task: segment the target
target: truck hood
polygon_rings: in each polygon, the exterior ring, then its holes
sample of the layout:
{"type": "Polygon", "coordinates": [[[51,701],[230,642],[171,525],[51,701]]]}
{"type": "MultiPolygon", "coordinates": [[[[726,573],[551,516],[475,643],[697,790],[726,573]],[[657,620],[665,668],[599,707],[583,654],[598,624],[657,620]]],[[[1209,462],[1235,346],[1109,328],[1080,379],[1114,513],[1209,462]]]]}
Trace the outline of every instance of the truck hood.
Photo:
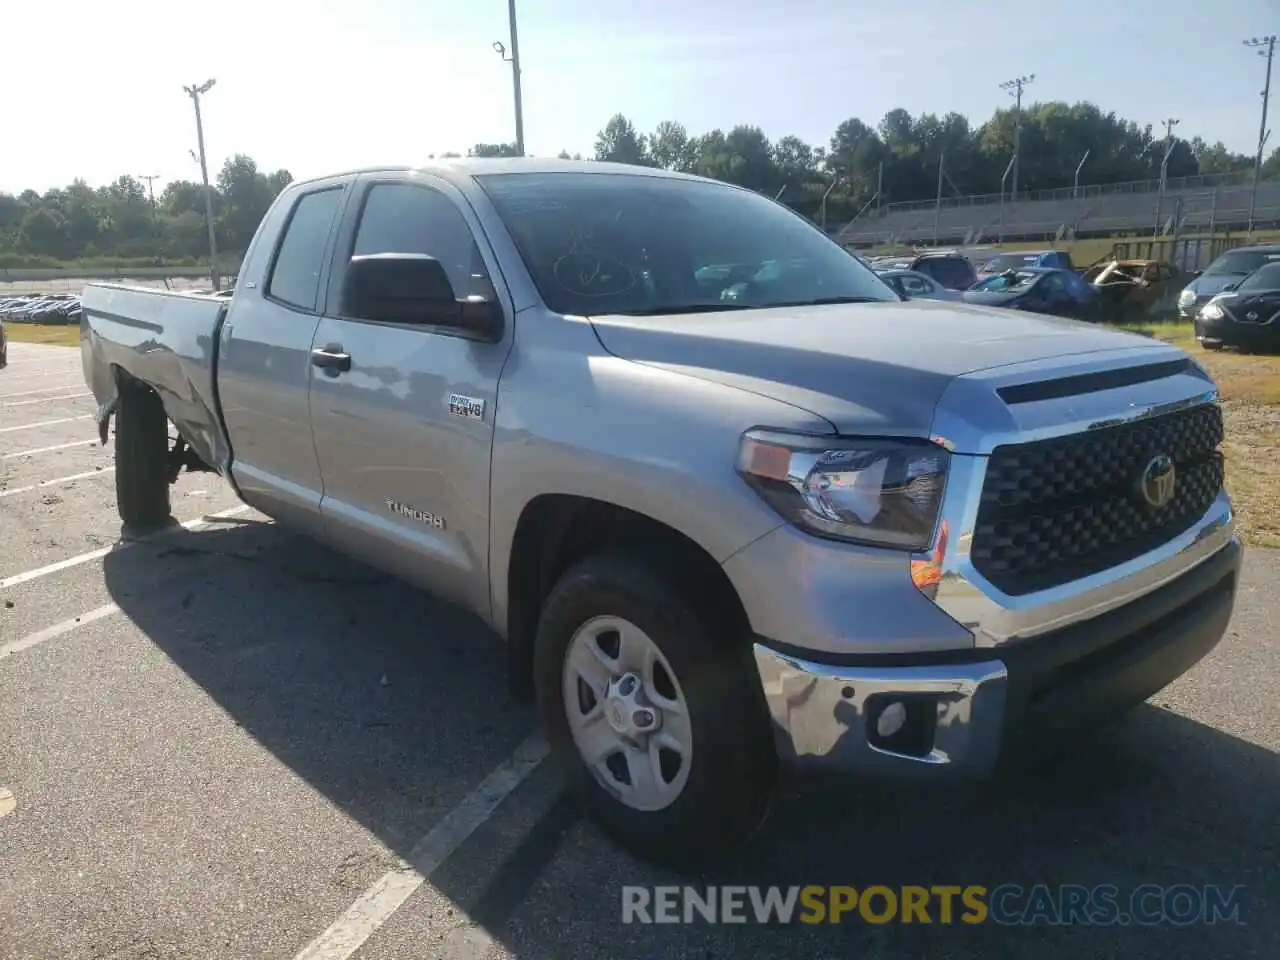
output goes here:
{"type": "Polygon", "coordinates": [[[961,303],[915,300],[904,302],[760,309],[674,316],[595,316],[590,319],[605,349],[623,359],[659,367],[777,399],[827,419],[839,433],[877,433],[929,437],[939,399],[952,381],[968,373],[1000,366],[1087,353],[1159,345],[1148,338],[1083,323],[961,303]]]}

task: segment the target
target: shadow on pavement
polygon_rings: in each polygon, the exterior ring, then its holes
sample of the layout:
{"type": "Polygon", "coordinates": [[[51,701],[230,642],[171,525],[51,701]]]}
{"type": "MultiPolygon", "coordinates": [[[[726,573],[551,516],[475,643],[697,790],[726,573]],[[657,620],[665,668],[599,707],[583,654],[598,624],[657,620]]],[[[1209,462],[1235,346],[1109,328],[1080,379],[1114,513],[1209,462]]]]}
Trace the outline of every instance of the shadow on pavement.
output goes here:
{"type": "MultiPolygon", "coordinates": [[[[959,958],[1280,957],[1280,923],[1276,922],[1280,828],[1274,799],[1280,787],[1280,756],[1159,708],[1144,706],[1035,769],[1026,769],[983,787],[953,790],[807,783],[786,790],[762,836],[733,860],[696,879],[679,878],[627,859],[587,824],[573,831],[531,898],[495,934],[520,956],[596,959],[599,944],[624,943],[627,948],[610,956],[959,958]],[[621,918],[623,885],[802,885],[969,886],[1116,885],[1120,908],[1128,908],[1127,896],[1142,884],[1244,887],[1239,924],[1067,926],[942,923],[935,903],[930,923],[872,925],[852,914],[840,926],[793,924],[789,926],[623,925],[621,918]]],[[[1016,896],[1006,903],[1016,909],[1028,901],[1016,896]]]]}
{"type": "Polygon", "coordinates": [[[529,711],[506,698],[501,642],[475,617],[267,522],[227,520],[211,531],[176,531],[151,544],[109,554],[104,560],[106,587],[125,615],[242,727],[282,762],[401,855],[491,769],[507,757],[532,728],[529,711]]]}
{"type": "MultiPolygon", "coordinates": [[[[765,830],[747,849],[703,878],[681,879],[633,861],[558,804],[515,851],[521,878],[499,877],[474,914],[497,940],[522,957],[680,956],[1061,957],[1280,957],[1280,924],[1273,920],[1280,849],[1280,756],[1149,705],[1042,763],[981,788],[871,788],[854,784],[790,784],[765,830]],[[621,922],[621,886],[662,884],[885,885],[1115,884],[1123,894],[1142,884],[1246,886],[1242,925],[1046,927],[868,924],[856,918],[839,926],[624,926],[621,922]]],[[[530,732],[532,715],[507,697],[500,641],[474,618],[276,526],[250,522],[170,537],[163,545],[111,554],[105,560],[106,583],[127,616],[244,728],[286,765],[400,855],[530,732]]],[[[469,910],[475,889],[452,889],[447,868],[432,882],[469,910]]]]}

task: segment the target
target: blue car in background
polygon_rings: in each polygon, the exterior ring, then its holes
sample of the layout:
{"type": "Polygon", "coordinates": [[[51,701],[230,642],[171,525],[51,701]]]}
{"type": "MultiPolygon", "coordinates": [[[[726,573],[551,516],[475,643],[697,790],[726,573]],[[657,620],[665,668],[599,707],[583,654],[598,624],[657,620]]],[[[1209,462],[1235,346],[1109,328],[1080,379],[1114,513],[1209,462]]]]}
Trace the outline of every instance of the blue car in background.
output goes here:
{"type": "Polygon", "coordinates": [[[1096,288],[1082,280],[1074,271],[1054,268],[1019,268],[983,279],[961,295],[965,303],[1016,309],[1098,323],[1103,317],[1101,298],[1096,288]]]}
{"type": "Polygon", "coordinates": [[[981,264],[978,271],[979,278],[999,275],[1011,270],[1015,271],[1039,268],[1061,269],[1074,272],[1075,267],[1068,251],[1050,250],[1020,251],[1001,254],[981,264]]]}
{"type": "Polygon", "coordinates": [[[1217,295],[1269,263],[1280,261],[1280,245],[1254,245],[1234,248],[1220,255],[1198,276],[1184,287],[1178,298],[1178,313],[1182,319],[1194,319],[1205,305],[1217,295]]]}

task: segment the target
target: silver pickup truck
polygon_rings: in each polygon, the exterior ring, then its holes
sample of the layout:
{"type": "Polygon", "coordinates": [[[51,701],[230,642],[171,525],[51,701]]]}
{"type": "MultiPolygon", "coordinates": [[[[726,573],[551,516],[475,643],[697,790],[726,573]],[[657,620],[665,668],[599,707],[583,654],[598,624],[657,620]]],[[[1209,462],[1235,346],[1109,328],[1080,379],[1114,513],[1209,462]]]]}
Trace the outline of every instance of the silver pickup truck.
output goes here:
{"type": "Polygon", "coordinates": [[[183,467],[217,470],[249,506],[480,614],[504,640],[514,692],[535,696],[542,724],[572,790],[604,827],[637,854],[671,864],[693,863],[736,845],[764,819],[780,771],[792,764],[882,776],[987,774],[1001,761],[1140,702],[1195,665],[1225,634],[1242,554],[1223,482],[1222,419],[1214,382],[1186,353],[1154,340],[1085,324],[945,302],[904,302],[857,259],[780,204],[735,186],[654,170],[607,164],[510,159],[360,171],[290,185],[263,219],[229,299],[89,284],[83,295],[82,352],[104,442],[114,415],[118,505],[127,527],[169,523],[168,485],[183,467]]]}

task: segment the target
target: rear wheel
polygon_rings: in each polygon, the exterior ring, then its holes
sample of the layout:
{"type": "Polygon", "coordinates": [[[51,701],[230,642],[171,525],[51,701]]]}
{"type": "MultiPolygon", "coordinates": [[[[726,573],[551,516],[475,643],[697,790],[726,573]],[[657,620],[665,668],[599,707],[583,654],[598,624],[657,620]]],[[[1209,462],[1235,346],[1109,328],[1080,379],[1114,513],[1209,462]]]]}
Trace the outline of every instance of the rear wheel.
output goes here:
{"type": "Polygon", "coordinates": [[[588,559],[564,574],[544,606],[535,646],[535,680],[540,714],[554,754],[574,795],[601,827],[637,857],[674,867],[686,867],[728,851],[747,839],[765,818],[773,793],[778,763],[749,650],[716,632],[712,619],[639,558],[614,554],[588,559]]]}
{"type": "Polygon", "coordinates": [[[1222,350],[1224,345],[1222,342],[1208,341],[1202,341],[1201,344],[1202,348],[1211,351],[1218,351],[1222,350]]]}
{"type": "Polygon", "coordinates": [[[126,527],[140,531],[164,526],[171,521],[167,459],[169,441],[167,416],[159,396],[149,387],[122,375],[118,391],[115,452],[117,505],[120,516],[126,527]]]}

